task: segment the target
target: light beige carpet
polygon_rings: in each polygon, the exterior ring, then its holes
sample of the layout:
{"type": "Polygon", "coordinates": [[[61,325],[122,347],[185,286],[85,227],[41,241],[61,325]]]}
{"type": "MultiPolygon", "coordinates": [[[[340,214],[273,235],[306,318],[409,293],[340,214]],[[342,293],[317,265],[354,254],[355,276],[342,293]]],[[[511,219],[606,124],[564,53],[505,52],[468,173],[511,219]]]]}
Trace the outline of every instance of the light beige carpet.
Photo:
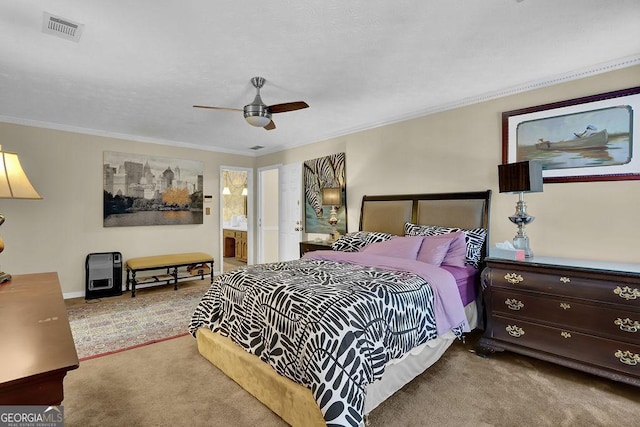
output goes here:
{"type": "MultiPolygon", "coordinates": [[[[370,417],[371,426],[635,426],[640,422],[640,389],[526,357],[506,353],[483,359],[471,352],[475,340],[472,336],[465,344],[458,342],[451,347],[440,361],[373,411],[370,417]]],[[[199,355],[195,341],[190,335],[82,362],[79,369],[69,373],[65,380],[65,398],[63,402],[67,426],[285,426],[280,419],[199,355]]]]}

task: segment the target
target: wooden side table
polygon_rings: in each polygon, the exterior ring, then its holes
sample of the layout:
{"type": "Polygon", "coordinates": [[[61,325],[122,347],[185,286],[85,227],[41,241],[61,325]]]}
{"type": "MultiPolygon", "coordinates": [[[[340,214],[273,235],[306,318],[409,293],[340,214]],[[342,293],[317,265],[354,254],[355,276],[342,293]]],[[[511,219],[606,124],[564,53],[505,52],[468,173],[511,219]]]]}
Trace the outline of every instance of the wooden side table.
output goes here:
{"type": "Polygon", "coordinates": [[[640,264],[621,264],[569,259],[535,257],[525,261],[486,258],[487,267],[482,274],[483,295],[486,306],[487,324],[484,335],[478,343],[477,353],[487,355],[493,352],[507,350],[537,358],[630,384],[640,387],[640,264]]]}
{"type": "Polygon", "coordinates": [[[69,323],[57,272],[33,274],[14,275],[11,281],[0,285],[0,340],[2,347],[0,354],[0,405],[59,405],[63,400],[63,379],[68,371],[78,368],[79,362],[69,323]]]}
{"type": "Polygon", "coordinates": [[[332,242],[326,241],[301,241],[300,244],[300,256],[301,256],[308,252],[319,250],[331,250],[331,246],[332,242]]]}

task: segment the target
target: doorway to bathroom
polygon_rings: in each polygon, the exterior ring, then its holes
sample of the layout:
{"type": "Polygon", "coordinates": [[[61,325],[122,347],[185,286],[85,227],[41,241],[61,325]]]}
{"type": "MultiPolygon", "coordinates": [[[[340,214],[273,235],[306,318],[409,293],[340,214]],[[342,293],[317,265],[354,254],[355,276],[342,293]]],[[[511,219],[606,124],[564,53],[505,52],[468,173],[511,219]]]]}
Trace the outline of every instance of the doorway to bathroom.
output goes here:
{"type": "Polygon", "coordinates": [[[221,211],[221,228],[220,232],[221,240],[221,252],[223,257],[221,261],[221,272],[226,272],[251,263],[251,222],[250,213],[252,209],[251,194],[252,169],[233,167],[221,167],[220,189],[221,211]]]}

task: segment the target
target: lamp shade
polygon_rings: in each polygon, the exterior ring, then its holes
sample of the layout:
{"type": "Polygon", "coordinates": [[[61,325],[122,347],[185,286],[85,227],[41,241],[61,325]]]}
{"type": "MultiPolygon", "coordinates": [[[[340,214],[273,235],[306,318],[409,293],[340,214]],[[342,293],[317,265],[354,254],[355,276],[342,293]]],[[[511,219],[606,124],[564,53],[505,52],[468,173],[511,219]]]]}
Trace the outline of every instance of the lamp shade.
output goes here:
{"type": "Polygon", "coordinates": [[[34,188],[22,168],[20,162],[16,153],[6,152],[2,151],[2,147],[0,145],[0,198],[33,199],[43,199],[34,188]]]}
{"type": "Polygon", "coordinates": [[[541,163],[534,161],[524,161],[514,163],[498,165],[499,185],[499,192],[543,192],[543,184],[542,167],[541,163]]]}
{"type": "Polygon", "coordinates": [[[322,189],[322,204],[329,206],[341,206],[342,202],[342,193],[340,187],[329,187],[322,189]]]}
{"type": "Polygon", "coordinates": [[[223,189],[222,194],[225,195],[231,195],[231,192],[229,187],[225,186],[223,189]]]}

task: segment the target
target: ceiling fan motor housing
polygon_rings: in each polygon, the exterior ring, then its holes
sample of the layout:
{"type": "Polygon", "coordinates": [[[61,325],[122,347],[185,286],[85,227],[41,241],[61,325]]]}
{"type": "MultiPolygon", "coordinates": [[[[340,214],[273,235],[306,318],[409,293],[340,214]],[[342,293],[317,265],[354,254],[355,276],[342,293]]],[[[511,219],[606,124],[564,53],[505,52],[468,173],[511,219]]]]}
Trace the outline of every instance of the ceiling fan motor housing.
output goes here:
{"type": "MultiPolygon", "coordinates": [[[[244,106],[244,116],[248,123],[254,126],[259,127],[263,127],[271,122],[271,112],[267,106],[263,102],[260,97],[259,92],[252,103],[244,106]]],[[[259,90],[259,87],[256,88],[259,90]]]]}

